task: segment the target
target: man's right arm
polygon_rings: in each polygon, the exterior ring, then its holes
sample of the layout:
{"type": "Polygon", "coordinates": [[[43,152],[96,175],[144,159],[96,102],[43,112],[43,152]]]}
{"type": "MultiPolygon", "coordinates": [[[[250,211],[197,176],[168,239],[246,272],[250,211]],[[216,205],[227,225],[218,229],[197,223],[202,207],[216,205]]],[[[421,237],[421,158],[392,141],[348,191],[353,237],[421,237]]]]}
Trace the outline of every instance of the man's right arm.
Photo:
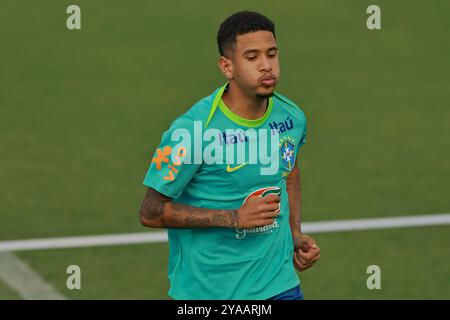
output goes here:
{"type": "Polygon", "coordinates": [[[140,213],[140,218],[141,222],[144,226],[160,228],[213,227],[225,227],[234,228],[238,227],[237,214],[237,210],[213,210],[195,207],[182,204],[172,203],[171,198],[165,196],[154,189],[149,188],[142,203],[140,213]]]}
{"type": "Polygon", "coordinates": [[[149,188],[146,193],[140,209],[140,221],[144,226],[158,228],[193,228],[216,227],[239,228],[248,228],[266,225],[270,224],[277,215],[278,204],[280,200],[278,196],[272,195],[262,198],[249,199],[242,207],[237,210],[220,210],[200,208],[183,204],[173,203],[171,198],[165,196],[152,188],[149,188]]]}

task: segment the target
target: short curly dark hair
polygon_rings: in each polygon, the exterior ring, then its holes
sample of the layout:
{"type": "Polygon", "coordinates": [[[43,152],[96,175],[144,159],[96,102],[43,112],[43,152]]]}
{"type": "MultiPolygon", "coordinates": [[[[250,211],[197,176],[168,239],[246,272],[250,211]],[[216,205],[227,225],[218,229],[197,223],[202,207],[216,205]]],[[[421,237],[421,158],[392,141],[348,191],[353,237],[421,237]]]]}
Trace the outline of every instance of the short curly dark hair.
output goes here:
{"type": "Polygon", "coordinates": [[[236,41],[236,36],[257,31],[268,31],[272,32],[275,38],[275,27],[273,22],[263,15],[259,13],[250,11],[240,11],[229,16],[220,26],[217,37],[217,42],[220,55],[226,56],[224,52],[232,48],[236,41]]]}

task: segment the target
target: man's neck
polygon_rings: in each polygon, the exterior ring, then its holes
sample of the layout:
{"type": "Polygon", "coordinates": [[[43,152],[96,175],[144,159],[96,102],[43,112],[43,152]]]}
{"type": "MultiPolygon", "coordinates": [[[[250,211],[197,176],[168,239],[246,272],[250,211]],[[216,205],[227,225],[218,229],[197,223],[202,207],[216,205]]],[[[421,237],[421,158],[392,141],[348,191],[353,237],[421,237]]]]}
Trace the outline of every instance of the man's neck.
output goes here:
{"type": "Polygon", "coordinates": [[[228,90],[223,93],[222,99],[225,104],[232,112],[236,114],[242,118],[250,120],[255,120],[263,117],[266,111],[268,103],[267,98],[250,97],[243,92],[232,82],[229,83],[228,90]]]}

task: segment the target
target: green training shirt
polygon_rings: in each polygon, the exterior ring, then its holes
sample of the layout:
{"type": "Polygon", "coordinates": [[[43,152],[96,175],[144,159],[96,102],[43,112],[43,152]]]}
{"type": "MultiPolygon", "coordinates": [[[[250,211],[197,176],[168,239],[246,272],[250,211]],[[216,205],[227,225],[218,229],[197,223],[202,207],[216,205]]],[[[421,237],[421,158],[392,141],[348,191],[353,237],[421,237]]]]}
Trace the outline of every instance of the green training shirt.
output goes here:
{"type": "Polygon", "coordinates": [[[144,184],[173,199],[173,202],[209,209],[238,209],[249,196],[264,196],[273,192],[281,196],[280,212],[272,225],[248,229],[222,228],[217,227],[201,228],[169,229],[168,233],[170,253],[168,271],[170,283],[169,295],[175,299],[266,299],[292,288],[300,283],[293,264],[293,245],[289,222],[289,206],[286,188],[286,177],[293,168],[298,151],[305,141],[306,129],[306,118],[301,109],[287,98],[277,93],[268,99],[268,105],[264,116],[256,120],[243,119],[232,112],[221,100],[223,92],[228,89],[226,84],[195,104],[184,114],[177,118],[163,135],[144,180],[144,184]],[[270,143],[276,138],[276,146],[270,143]],[[268,147],[264,150],[264,141],[268,147]],[[266,136],[259,134],[266,131],[266,136]]]}

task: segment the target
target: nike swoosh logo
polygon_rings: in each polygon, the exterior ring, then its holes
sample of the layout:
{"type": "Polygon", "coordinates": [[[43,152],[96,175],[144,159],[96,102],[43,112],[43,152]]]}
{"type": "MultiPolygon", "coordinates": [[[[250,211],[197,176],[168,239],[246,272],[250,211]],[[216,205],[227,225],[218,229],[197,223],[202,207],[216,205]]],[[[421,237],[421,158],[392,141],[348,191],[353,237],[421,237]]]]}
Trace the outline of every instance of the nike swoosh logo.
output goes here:
{"type": "Polygon", "coordinates": [[[248,162],[247,162],[245,163],[244,163],[235,167],[230,167],[230,165],[227,166],[226,171],[230,173],[235,171],[238,170],[244,166],[248,164],[248,162]]]}

